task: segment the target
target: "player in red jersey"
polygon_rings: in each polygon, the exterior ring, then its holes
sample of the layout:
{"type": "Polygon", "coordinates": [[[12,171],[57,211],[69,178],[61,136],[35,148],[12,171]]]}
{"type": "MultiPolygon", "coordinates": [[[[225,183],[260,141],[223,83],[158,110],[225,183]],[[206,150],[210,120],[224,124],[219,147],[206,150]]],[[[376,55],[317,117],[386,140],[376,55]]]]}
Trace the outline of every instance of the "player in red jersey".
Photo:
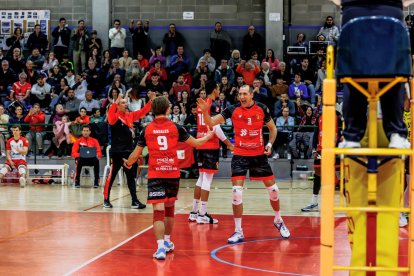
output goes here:
{"type": "Polygon", "coordinates": [[[279,195],[278,187],[275,182],[274,176],[267,157],[272,153],[272,147],[277,135],[277,129],[266,106],[253,100],[253,92],[249,86],[245,85],[240,88],[238,96],[240,103],[231,106],[225,109],[221,114],[211,117],[208,111],[208,104],[202,99],[197,100],[198,105],[202,111],[204,120],[207,125],[212,126],[220,124],[230,117],[233,123],[235,137],[234,152],[231,165],[232,175],[232,194],[233,210],[235,225],[235,231],[228,240],[228,243],[238,243],[243,241],[244,237],[241,225],[243,209],[242,199],[244,182],[248,170],[251,180],[262,180],[269,194],[270,202],[275,214],[274,224],[284,239],[290,237],[290,233],[284,223],[280,214],[279,195]],[[262,131],[264,124],[269,128],[269,141],[265,147],[262,131]]]}
{"type": "Polygon", "coordinates": [[[174,204],[177,197],[179,187],[180,171],[178,166],[177,151],[177,142],[185,142],[191,146],[196,147],[200,146],[206,142],[213,136],[213,132],[209,131],[206,136],[196,139],[189,135],[183,127],[171,122],[168,118],[171,111],[170,106],[170,102],[164,97],[156,97],[152,103],[152,108],[155,119],[143,129],[139,137],[136,148],[124,163],[125,167],[130,168],[142,153],[143,148],[147,146],[149,151],[148,174],[148,198],[147,202],[153,204],[153,218],[154,232],[157,242],[158,248],[153,257],[163,261],[166,257],[166,253],[174,250],[174,244],[171,242],[170,237],[174,222],[174,204]]]}
{"type": "Polygon", "coordinates": [[[6,144],[6,161],[4,166],[0,170],[0,178],[1,180],[4,176],[6,174],[14,169],[18,169],[19,177],[19,182],[21,187],[25,187],[26,183],[27,168],[26,157],[28,150],[28,143],[27,139],[21,136],[21,125],[15,125],[12,127],[13,137],[8,140],[6,144]]]}
{"type": "MultiPolygon", "coordinates": [[[[210,214],[207,213],[207,207],[210,189],[214,174],[218,172],[218,169],[220,148],[219,139],[225,143],[230,150],[233,150],[233,146],[229,141],[223,132],[220,126],[217,125],[213,127],[213,131],[215,134],[207,143],[197,148],[197,158],[199,170],[199,177],[194,188],[193,207],[188,218],[190,222],[196,222],[199,224],[214,224],[218,223],[218,220],[213,218],[210,214]],[[200,202],[201,200],[201,208],[199,208],[200,202]]],[[[215,104],[214,101],[218,96],[220,90],[213,84],[206,84],[206,90],[207,96],[206,101],[209,106],[209,114],[217,114],[221,108],[215,104]]],[[[201,109],[197,107],[197,138],[203,137],[207,134],[209,127],[204,122],[201,109]]]]}

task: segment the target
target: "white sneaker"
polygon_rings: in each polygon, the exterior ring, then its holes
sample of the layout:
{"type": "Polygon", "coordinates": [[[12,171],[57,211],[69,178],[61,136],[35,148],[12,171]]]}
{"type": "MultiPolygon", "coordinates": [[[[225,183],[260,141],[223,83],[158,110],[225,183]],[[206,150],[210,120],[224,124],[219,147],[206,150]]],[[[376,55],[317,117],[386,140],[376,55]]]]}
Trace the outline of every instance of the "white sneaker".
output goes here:
{"type": "Polygon", "coordinates": [[[217,224],[218,222],[218,220],[213,218],[212,216],[207,213],[204,216],[198,215],[196,220],[198,224],[217,224]]]}
{"type": "Polygon", "coordinates": [[[277,159],[279,159],[279,154],[277,153],[275,153],[272,158],[276,160],[277,159]]]}
{"type": "Polygon", "coordinates": [[[198,212],[190,212],[190,214],[188,220],[190,222],[194,222],[196,221],[198,216],[198,212]]]}
{"type": "Polygon", "coordinates": [[[404,227],[408,225],[408,223],[407,219],[405,215],[405,213],[400,213],[399,226],[400,227],[404,227]]]}
{"type": "Polygon", "coordinates": [[[396,133],[395,133],[391,135],[390,139],[389,148],[394,148],[407,149],[411,147],[410,143],[407,139],[396,133]]]}
{"type": "Polygon", "coordinates": [[[337,145],[339,146],[337,147],[342,148],[360,148],[361,146],[360,142],[350,141],[346,141],[345,139],[337,145]]]}
{"type": "Polygon", "coordinates": [[[24,177],[20,177],[19,179],[20,187],[23,188],[26,186],[26,179],[24,177]]]}
{"type": "Polygon", "coordinates": [[[243,242],[244,238],[244,236],[242,232],[235,232],[230,236],[232,237],[228,238],[228,243],[230,244],[234,244],[238,243],[243,242]]]}
{"type": "Polygon", "coordinates": [[[290,232],[285,225],[283,221],[284,220],[279,220],[274,222],[274,226],[279,230],[280,235],[284,238],[289,238],[290,236],[290,232]]]}

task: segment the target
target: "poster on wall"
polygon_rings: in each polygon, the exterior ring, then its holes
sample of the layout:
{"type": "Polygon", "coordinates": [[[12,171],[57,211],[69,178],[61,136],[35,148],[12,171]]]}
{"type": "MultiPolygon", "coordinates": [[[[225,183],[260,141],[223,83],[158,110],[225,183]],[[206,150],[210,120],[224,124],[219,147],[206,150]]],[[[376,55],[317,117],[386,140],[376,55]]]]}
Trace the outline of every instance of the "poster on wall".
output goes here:
{"type": "Polygon", "coordinates": [[[0,10],[0,48],[7,50],[9,49],[6,45],[5,40],[13,34],[16,28],[21,28],[25,39],[25,44],[30,34],[34,32],[35,26],[38,23],[41,27],[41,32],[47,36],[50,42],[51,31],[50,33],[50,10],[0,10]]]}

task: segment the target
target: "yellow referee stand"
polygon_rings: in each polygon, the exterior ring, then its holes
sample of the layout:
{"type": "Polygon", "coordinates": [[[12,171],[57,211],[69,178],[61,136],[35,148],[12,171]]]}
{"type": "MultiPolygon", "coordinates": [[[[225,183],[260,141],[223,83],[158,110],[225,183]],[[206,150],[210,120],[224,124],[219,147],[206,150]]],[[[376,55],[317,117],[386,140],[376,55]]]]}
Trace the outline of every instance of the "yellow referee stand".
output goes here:
{"type": "MultiPolygon", "coordinates": [[[[361,141],[362,148],[335,148],[335,128],[336,80],[334,76],[334,57],[332,45],[327,50],[327,77],[323,84],[323,114],[322,167],[321,245],[320,276],[333,275],[336,270],[347,270],[352,275],[414,275],[414,177],[410,177],[410,208],[404,208],[404,159],[410,157],[409,171],[414,173],[414,142],[411,134],[411,149],[396,149],[388,148],[388,141],[382,128],[382,123],[378,119],[378,102],[380,97],[396,84],[408,82],[411,71],[411,62],[408,35],[407,31],[400,21],[390,17],[375,16],[352,19],[343,27],[338,46],[338,57],[336,74],[340,77],[341,82],[352,86],[366,96],[369,104],[368,115],[368,124],[366,132],[367,141],[361,141]],[[352,251],[350,266],[335,265],[334,256],[335,243],[334,226],[335,213],[345,212],[347,216],[348,235],[352,251]],[[399,266],[399,212],[409,212],[409,232],[407,265],[399,266]],[[335,205],[335,155],[341,156],[340,205],[335,205]],[[377,58],[387,52],[383,67],[377,58]],[[366,70],[367,64],[373,65],[366,70]],[[364,63],[370,57],[369,63],[364,63]]],[[[411,100],[411,122],[414,120],[414,101],[411,100]]],[[[410,81],[411,99],[413,99],[414,81],[410,81]]]]}

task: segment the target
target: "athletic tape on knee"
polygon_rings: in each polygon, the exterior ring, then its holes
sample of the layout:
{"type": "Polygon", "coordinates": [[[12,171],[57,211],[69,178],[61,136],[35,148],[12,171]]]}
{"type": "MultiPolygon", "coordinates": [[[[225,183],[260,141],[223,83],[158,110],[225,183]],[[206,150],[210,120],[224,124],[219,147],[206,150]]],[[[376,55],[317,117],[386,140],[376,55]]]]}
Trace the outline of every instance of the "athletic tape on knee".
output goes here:
{"type": "Polygon", "coordinates": [[[273,201],[277,201],[279,198],[279,190],[277,185],[275,184],[269,187],[266,187],[266,188],[268,191],[270,200],[273,201]]]}
{"type": "Polygon", "coordinates": [[[214,175],[213,173],[206,173],[205,171],[203,178],[201,189],[206,191],[210,191],[211,184],[213,179],[214,175]]]}
{"type": "Polygon", "coordinates": [[[199,177],[196,183],[196,186],[201,187],[202,187],[202,184],[204,176],[204,172],[200,172],[199,175],[199,177]]]}
{"type": "Polygon", "coordinates": [[[8,173],[9,171],[7,166],[3,166],[0,170],[0,174],[4,175],[8,173]]]}
{"type": "Polygon", "coordinates": [[[19,175],[26,174],[26,167],[24,166],[20,166],[19,165],[18,170],[19,175]]]}
{"type": "Polygon", "coordinates": [[[173,206],[169,206],[167,207],[166,205],[165,210],[165,217],[172,217],[170,218],[174,217],[174,213],[175,207],[173,204],[173,206]]]}
{"type": "Polygon", "coordinates": [[[165,214],[164,210],[160,211],[162,210],[154,210],[153,213],[153,222],[160,221],[164,221],[165,214]]]}
{"type": "Polygon", "coordinates": [[[232,193],[232,201],[233,205],[238,205],[242,204],[243,190],[243,186],[233,186],[232,193]]]}

